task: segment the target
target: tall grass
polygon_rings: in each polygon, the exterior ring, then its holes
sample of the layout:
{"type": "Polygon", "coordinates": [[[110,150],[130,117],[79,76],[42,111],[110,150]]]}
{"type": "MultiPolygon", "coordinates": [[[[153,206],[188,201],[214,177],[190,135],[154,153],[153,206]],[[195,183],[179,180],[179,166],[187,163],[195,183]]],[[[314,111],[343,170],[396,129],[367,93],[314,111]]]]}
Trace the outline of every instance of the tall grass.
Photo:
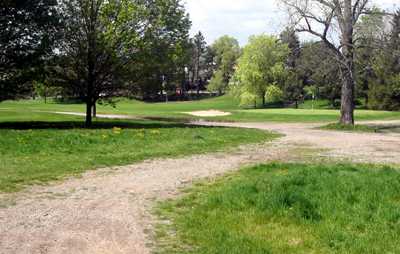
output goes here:
{"type": "MultiPolygon", "coordinates": [[[[249,143],[266,142],[280,135],[258,130],[248,130],[236,128],[216,128],[192,126],[162,122],[95,119],[92,129],[84,127],[84,117],[56,115],[62,117],[63,121],[52,121],[51,113],[36,113],[32,115],[33,120],[40,116],[42,121],[28,121],[31,117],[25,112],[25,122],[6,122],[0,123],[0,192],[16,191],[30,184],[40,184],[59,179],[70,174],[79,174],[86,170],[109,166],[124,165],[147,159],[159,157],[174,157],[215,151],[249,143]]],[[[15,115],[7,116],[20,118],[24,114],[20,112],[15,115]]],[[[2,114],[3,119],[7,117],[2,114]]]]}
{"type": "Polygon", "coordinates": [[[174,203],[164,203],[159,213],[174,219],[175,235],[179,236],[176,243],[167,252],[178,252],[192,249],[191,253],[398,253],[400,249],[399,243],[400,233],[400,173],[386,166],[358,165],[313,165],[270,163],[249,168],[215,181],[198,183],[194,189],[190,190],[185,198],[174,203]],[[187,246],[187,248],[178,248],[178,246],[187,246]]]}

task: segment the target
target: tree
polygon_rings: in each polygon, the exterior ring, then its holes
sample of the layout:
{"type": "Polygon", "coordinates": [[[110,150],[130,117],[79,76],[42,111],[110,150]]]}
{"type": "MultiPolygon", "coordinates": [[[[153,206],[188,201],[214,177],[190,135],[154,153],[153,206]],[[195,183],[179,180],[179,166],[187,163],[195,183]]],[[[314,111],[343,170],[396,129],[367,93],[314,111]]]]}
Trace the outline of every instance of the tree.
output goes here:
{"type": "Polygon", "coordinates": [[[354,124],[354,90],[355,80],[354,57],[354,52],[356,49],[354,42],[354,29],[362,14],[366,13],[369,0],[359,0],[355,1],[349,0],[281,0],[289,14],[293,25],[298,32],[306,32],[320,38],[336,56],[340,61],[340,72],[342,84],[341,103],[341,111],[339,123],[344,124],[354,124]],[[339,41],[336,40],[337,36],[339,36],[339,41]]]}
{"type": "Polygon", "coordinates": [[[209,49],[214,57],[213,62],[211,66],[215,67],[214,71],[215,75],[211,79],[210,83],[207,88],[210,91],[218,90],[218,93],[221,94],[222,90],[226,90],[228,88],[229,80],[233,75],[234,71],[233,65],[238,58],[241,54],[241,50],[238,43],[237,39],[224,35],[216,40],[211,44],[209,49]]]}
{"type": "Polygon", "coordinates": [[[31,85],[38,68],[32,68],[42,65],[43,56],[51,54],[52,50],[51,47],[57,37],[57,29],[59,25],[59,15],[57,11],[57,0],[2,0],[0,3],[0,96],[0,102],[7,99],[14,99],[16,95],[31,91],[32,87],[31,85]]]}
{"type": "Polygon", "coordinates": [[[287,28],[280,34],[280,41],[287,45],[289,50],[286,66],[289,68],[289,74],[286,79],[285,82],[281,82],[281,88],[283,96],[283,100],[287,103],[295,102],[295,108],[297,108],[299,103],[305,100],[307,92],[304,88],[304,83],[299,74],[301,71],[298,66],[300,61],[301,53],[300,41],[296,33],[293,29],[287,28]]]}
{"type": "Polygon", "coordinates": [[[281,44],[277,44],[277,38],[274,36],[269,36],[265,34],[262,34],[257,36],[250,36],[248,44],[243,49],[243,55],[237,60],[238,68],[229,86],[230,92],[240,99],[242,104],[247,104],[255,102],[257,99],[261,99],[264,107],[266,98],[273,101],[281,99],[282,92],[276,84],[283,79],[284,75],[288,71],[284,68],[288,53],[287,45],[281,44]]]}
{"type": "Polygon", "coordinates": [[[287,62],[287,66],[290,68],[294,69],[295,68],[299,58],[300,58],[300,51],[301,53],[300,42],[298,36],[296,33],[296,31],[291,28],[287,27],[280,35],[280,41],[288,46],[289,50],[287,62]]]}
{"type": "Polygon", "coordinates": [[[372,67],[373,72],[370,78],[369,76],[370,89],[368,94],[370,99],[368,106],[369,108],[379,110],[400,110],[400,10],[394,14],[391,24],[391,30],[388,41],[384,48],[374,57],[375,61],[372,67]]]}
{"type": "Polygon", "coordinates": [[[334,108],[336,99],[341,99],[341,93],[340,66],[340,62],[338,62],[337,58],[332,52],[324,43],[319,42],[309,42],[302,44],[305,46],[302,50],[302,63],[306,66],[311,69],[308,83],[312,85],[312,90],[314,94],[318,100],[329,100],[331,108],[334,108]],[[304,62],[309,61],[306,63],[304,62]]]}
{"type": "Polygon", "coordinates": [[[297,109],[299,104],[303,102],[306,98],[307,92],[308,91],[304,89],[304,85],[303,80],[301,80],[298,74],[294,71],[289,71],[288,75],[284,80],[284,82],[281,82],[280,88],[282,92],[282,98],[285,103],[290,103],[294,102],[295,106],[296,110],[297,109]]]}
{"type": "Polygon", "coordinates": [[[56,74],[61,83],[86,104],[86,124],[90,126],[92,122],[91,109],[100,98],[111,104],[115,103],[112,97],[114,92],[122,90],[126,96],[131,96],[140,90],[141,81],[146,84],[146,80],[153,79],[159,75],[169,61],[174,58],[175,50],[181,41],[186,41],[190,23],[183,7],[177,0],[168,1],[126,0],[73,0],[69,1],[65,0],[62,4],[62,11],[65,16],[65,28],[63,40],[59,45],[60,54],[58,60],[56,74]]]}
{"type": "Polygon", "coordinates": [[[44,98],[46,104],[47,102],[47,97],[51,95],[53,92],[53,91],[52,87],[46,86],[45,84],[35,81],[34,82],[35,92],[40,96],[44,98]]]}
{"type": "Polygon", "coordinates": [[[202,80],[200,76],[200,72],[201,72],[204,66],[202,56],[205,52],[206,46],[205,38],[199,30],[198,34],[195,35],[193,39],[193,43],[195,48],[194,54],[195,62],[195,86],[198,94],[201,88],[202,84],[202,80]]]}

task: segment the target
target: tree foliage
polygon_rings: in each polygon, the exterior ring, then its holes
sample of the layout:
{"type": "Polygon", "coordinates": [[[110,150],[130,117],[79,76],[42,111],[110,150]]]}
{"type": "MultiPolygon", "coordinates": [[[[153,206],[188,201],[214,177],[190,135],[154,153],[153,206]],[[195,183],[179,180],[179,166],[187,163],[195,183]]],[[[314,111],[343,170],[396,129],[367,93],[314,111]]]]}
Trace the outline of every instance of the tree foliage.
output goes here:
{"type": "Polygon", "coordinates": [[[210,83],[207,88],[209,91],[213,91],[217,90],[220,94],[223,90],[227,90],[230,78],[232,77],[235,70],[233,66],[235,62],[241,55],[241,50],[238,42],[235,38],[224,35],[216,40],[210,46],[209,50],[213,57],[213,62],[211,66],[215,67],[214,71],[215,75],[211,79],[210,83]]]}
{"type": "Polygon", "coordinates": [[[299,103],[303,102],[306,98],[307,92],[304,88],[305,84],[304,79],[301,78],[300,73],[302,73],[300,61],[301,59],[301,50],[299,38],[294,30],[290,28],[286,28],[280,35],[280,41],[285,44],[286,44],[289,50],[288,56],[286,61],[286,65],[288,69],[288,74],[284,82],[281,82],[280,87],[282,91],[282,98],[285,103],[295,103],[295,108],[297,108],[299,103]]]}
{"type": "Polygon", "coordinates": [[[28,92],[32,89],[32,81],[38,70],[37,66],[42,65],[43,56],[51,54],[52,50],[52,46],[57,37],[57,30],[59,26],[59,16],[57,10],[57,0],[2,0],[0,3],[0,96],[0,102],[7,99],[14,99],[16,95],[28,92]]]}
{"type": "Polygon", "coordinates": [[[368,95],[369,93],[369,100],[368,107],[372,109],[383,110],[400,110],[400,10],[394,14],[391,24],[390,36],[387,43],[382,51],[374,57],[374,63],[372,67],[373,72],[372,73],[368,80],[370,85],[368,95]]]}
{"type": "Polygon", "coordinates": [[[155,80],[160,80],[162,73],[171,63],[180,57],[182,42],[187,40],[187,34],[190,23],[184,9],[178,1],[114,0],[107,1],[101,0],[64,0],[62,4],[62,11],[65,16],[65,28],[63,40],[59,44],[60,54],[58,58],[56,74],[59,81],[81,100],[86,103],[86,124],[91,125],[91,109],[100,98],[112,104],[112,94],[116,91],[123,91],[127,97],[141,90],[139,81],[145,84],[155,80]]]}
{"type": "Polygon", "coordinates": [[[269,36],[265,34],[262,34],[257,36],[250,36],[248,44],[243,49],[243,55],[237,60],[238,66],[233,79],[229,84],[230,91],[235,97],[240,98],[242,104],[252,104],[258,99],[262,99],[264,107],[266,99],[272,101],[281,100],[282,92],[278,85],[279,81],[282,81],[284,76],[287,71],[285,68],[285,61],[288,55],[288,50],[286,45],[277,43],[277,38],[274,36],[269,36]]]}

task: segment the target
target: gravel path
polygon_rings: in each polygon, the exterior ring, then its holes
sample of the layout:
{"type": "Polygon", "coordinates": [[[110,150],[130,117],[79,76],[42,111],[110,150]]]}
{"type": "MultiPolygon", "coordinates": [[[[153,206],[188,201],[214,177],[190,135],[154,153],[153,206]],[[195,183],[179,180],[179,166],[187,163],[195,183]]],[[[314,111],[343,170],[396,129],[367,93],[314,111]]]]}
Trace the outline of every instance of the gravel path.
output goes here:
{"type": "Polygon", "coordinates": [[[282,133],[286,136],[269,143],[241,147],[230,153],[200,155],[177,159],[156,159],[121,167],[105,168],[85,173],[81,179],[72,179],[47,186],[35,186],[17,194],[0,194],[0,204],[11,199],[16,201],[17,205],[11,205],[6,208],[0,208],[0,253],[150,253],[151,249],[145,246],[150,241],[145,233],[152,229],[152,223],[156,221],[148,212],[154,205],[154,199],[161,200],[177,197],[176,192],[189,185],[191,180],[212,177],[230,170],[234,170],[243,165],[266,161],[270,159],[281,159],[285,161],[296,161],[300,156],[316,160],[334,156],[336,160],[347,160],[352,162],[395,163],[400,164],[400,134],[390,133],[356,133],[315,130],[309,129],[320,124],[286,123],[212,123],[206,122],[195,124],[259,128],[282,133]]]}

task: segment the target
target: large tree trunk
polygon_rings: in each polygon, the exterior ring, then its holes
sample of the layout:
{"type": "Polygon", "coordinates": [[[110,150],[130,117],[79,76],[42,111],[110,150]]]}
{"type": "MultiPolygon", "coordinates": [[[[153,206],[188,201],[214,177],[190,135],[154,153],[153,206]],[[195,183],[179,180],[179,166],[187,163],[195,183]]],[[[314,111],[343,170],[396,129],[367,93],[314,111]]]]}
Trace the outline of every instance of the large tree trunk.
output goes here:
{"type": "Polygon", "coordinates": [[[341,104],[341,111],[339,123],[341,124],[345,124],[354,125],[354,79],[352,76],[352,74],[348,68],[344,67],[341,70],[342,85],[341,104]]]}
{"type": "Polygon", "coordinates": [[[92,106],[93,111],[92,114],[93,117],[96,117],[97,114],[96,103],[95,101],[92,106]]]}
{"type": "Polygon", "coordinates": [[[355,81],[354,74],[354,61],[353,32],[355,21],[353,18],[354,12],[352,9],[352,0],[345,0],[343,10],[343,17],[339,15],[339,24],[341,32],[342,56],[342,66],[340,71],[341,73],[342,83],[341,106],[341,111],[339,123],[344,124],[354,125],[354,85],[355,81]]]}
{"type": "Polygon", "coordinates": [[[91,126],[92,124],[92,114],[91,116],[92,103],[89,101],[87,101],[86,104],[86,126],[91,126]]]}
{"type": "Polygon", "coordinates": [[[266,104],[265,97],[266,93],[264,90],[262,93],[262,102],[263,108],[264,108],[266,104]]]}

